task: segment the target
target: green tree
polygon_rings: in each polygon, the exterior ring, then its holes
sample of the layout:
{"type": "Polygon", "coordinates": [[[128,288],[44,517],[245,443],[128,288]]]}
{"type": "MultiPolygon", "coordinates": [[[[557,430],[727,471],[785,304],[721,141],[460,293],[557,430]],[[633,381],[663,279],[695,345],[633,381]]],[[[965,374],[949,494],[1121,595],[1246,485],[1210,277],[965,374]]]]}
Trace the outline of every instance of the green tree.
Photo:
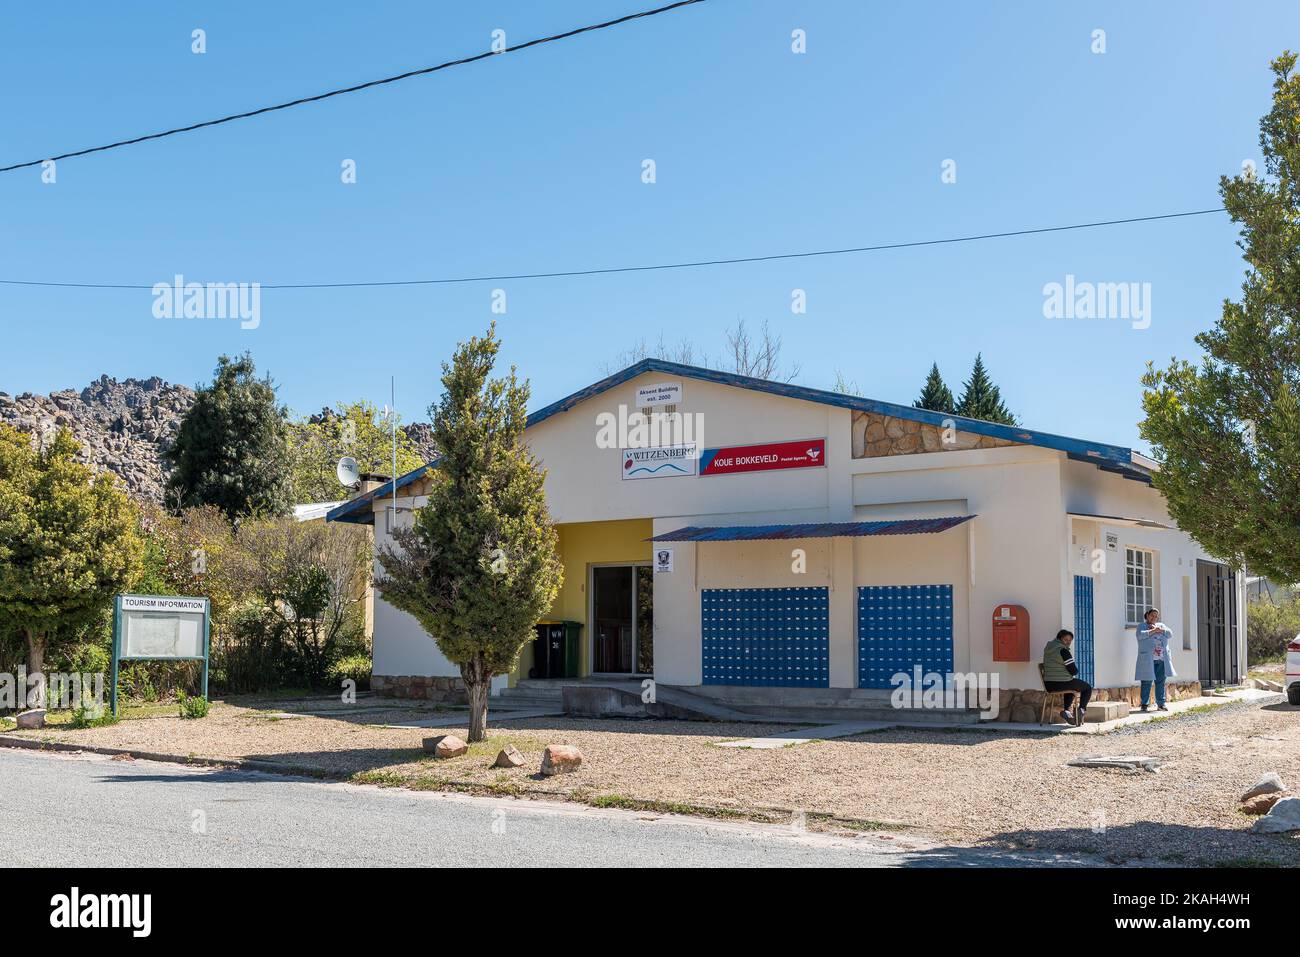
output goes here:
{"type": "Polygon", "coordinates": [[[485,735],[490,678],[511,671],[538,618],[551,607],[562,580],[556,534],[545,505],[544,472],[523,441],[529,386],[518,381],[513,367],[508,378],[488,379],[500,347],[493,324],[485,338],[474,337],[458,346],[451,363],[443,366],[441,399],[431,410],[433,438],[441,455],[429,473],[431,484],[427,505],[416,512],[412,527],[395,533],[398,550],[386,545],[379,554],[383,572],[377,584],[387,601],[414,616],[435,640],[442,653],[460,667],[471,709],[468,741],[481,741],[485,735]]]}
{"type": "Polygon", "coordinates": [[[1232,220],[1241,225],[1241,247],[1247,266],[1240,302],[1225,300],[1215,327],[1195,337],[1204,354],[1199,364],[1174,358],[1164,370],[1150,364],[1142,381],[1145,418],[1139,427],[1161,467],[1153,478],[1176,521],[1212,553],[1283,583],[1300,581],[1300,175],[1300,78],[1292,74],[1298,57],[1289,50],[1271,62],[1274,77],[1272,110],[1260,120],[1260,145],[1268,180],[1251,169],[1219,181],[1220,194],[1232,220]]]}
{"type": "MultiPolygon", "coordinates": [[[[356,460],[361,471],[386,475],[392,471],[392,437],[388,423],[380,421],[380,411],[372,404],[364,400],[331,408],[289,425],[289,442],[294,502],[299,503],[330,501],[345,497],[346,493],[337,480],[336,467],[340,457],[351,456],[356,460]]],[[[404,430],[397,428],[397,475],[402,475],[425,464],[404,430]]]]}
{"type": "Polygon", "coordinates": [[[286,410],[277,405],[274,385],[268,376],[258,380],[250,353],[235,359],[221,355],[211,385],[197,388],[195,401],[183,420],[173,446],[165,453],[174,466],[168,485],[169,499],[181,507],[214,505],[233,521],[252,514],[285,515],[291,506],[291,485],[287,446],[286,410]]]}
{"type": "Polygon", "coordinates": [[[134,507],[109,474],[95,475],[77,459],[80,448],[67,429],[60,429],[52,441],[36,449],[28,435],[0,423],[0,629],[25,640],[28,672],[44,672],[47,654],[58,647],[76,643],[105,614],[115,594],[126,589],[137,571],[142,550],[134,507]]]}
{"type": "Polygon", "coordinates": [[[915,408],[944,413],[955,413],[955,401],[951,391],[944,381],[936,363],[933,363],[923,388],[918,398],[914,404],[915,408]]]}
{"type": "Polygon", "coordinates": [[[365,597],[370,578],[370,536],[359,527],[319,522],[297,522],[289,518],[247,522],[236,536],[244,566],[240,574],[257,592],[265,606],[271,631],[288,647],[304,682],[311,688],[322,687],[329,667],[343,650],[354,650],[365,643],[365,597]]]}
{"type": "Polygon", "coordinates": [[[999,388],[992,382],[982,361],[982,355],[977,354],[971,375],[964,385],[962,396],[957,403],[955,410],[956,414],[970,418],[1010,425],[1017,425],[1016,417],[1007,409],[1002,400],[999,388]]]}

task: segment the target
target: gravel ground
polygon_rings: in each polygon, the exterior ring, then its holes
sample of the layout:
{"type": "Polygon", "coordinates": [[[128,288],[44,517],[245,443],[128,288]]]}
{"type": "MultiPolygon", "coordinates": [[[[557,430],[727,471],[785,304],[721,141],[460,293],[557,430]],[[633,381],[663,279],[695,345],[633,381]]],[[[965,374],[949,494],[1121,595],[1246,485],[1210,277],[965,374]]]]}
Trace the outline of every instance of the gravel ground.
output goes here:
{"type": "Polygon", "coordinates": [[[856,827],[902,826],[950,843],[1090,853],[1117,862],[1300,865],[1300,838],[1251,835],[1236,798],[1263,774],[1275,770],[1293,789],[1300,790],[1300,708],[1251,702],[1128,728],[1106,736],[1047,736],[978,730],[900,729],[773,750],[716,749],[709,743],[785,730],[789,725],[544,718],[488,721],[491,739],[460,758],[435,762],[420,749],[423,738],[460,729],[381,729],[374,724],[413,720],[411,708],[272,720],[249,708],[217,704],[206,719],[154,718],[77,731],[52,729],[21,734],[41,739],[207,757],[276,759],[377,783],[436,789],[469,786],[500,794],[535,794],[634,807],[636,802],[718,808],[771,819],[787,819],[793,811],[857,821],[856,827]],[[1066,767],[1076,756],[1149,754],[1165,761],[1159,773],[1066,767]],[[586,757],[583,768],[572,774],[543,779],[537,772],[547,743],[576,744],[586,757]],[[526,755],[525,767],[507,770],[490,768],[498,749],[510,742],[526,755]]]}

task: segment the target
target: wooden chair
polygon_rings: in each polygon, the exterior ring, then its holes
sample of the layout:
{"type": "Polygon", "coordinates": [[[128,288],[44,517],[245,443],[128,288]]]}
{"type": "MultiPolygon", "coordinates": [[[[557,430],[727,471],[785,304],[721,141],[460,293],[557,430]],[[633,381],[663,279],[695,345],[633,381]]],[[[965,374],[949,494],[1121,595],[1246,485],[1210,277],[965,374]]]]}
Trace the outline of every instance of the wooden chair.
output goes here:
{"type": "Polygon", "coordinates": [[[1045,686],[1044,665],[1040,662],[1037,666],[1044,692],[1043,704],[1040,714],[1040,725],[1049,723],[1047,720],[1049,709],[1053,704],[1059,701],[1059,706],[1056,710],[1065,711],[1065,695],[1074,692],[1062,691],[1048,691],[1045,686]]]}

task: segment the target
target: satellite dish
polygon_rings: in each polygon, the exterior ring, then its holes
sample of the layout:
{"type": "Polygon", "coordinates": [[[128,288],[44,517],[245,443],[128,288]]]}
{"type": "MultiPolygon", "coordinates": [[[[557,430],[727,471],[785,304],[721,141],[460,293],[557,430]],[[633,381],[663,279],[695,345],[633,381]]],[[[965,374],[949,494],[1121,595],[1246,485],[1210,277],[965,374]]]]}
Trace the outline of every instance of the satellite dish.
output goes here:
{"type": "Polygon", "coordinates": [[[336,475],[340,483],[347,487],[352,487],[358,484],[360,480],[359,465],[353,457],[345,456],[339,460],[336,469],[336,475]]]}

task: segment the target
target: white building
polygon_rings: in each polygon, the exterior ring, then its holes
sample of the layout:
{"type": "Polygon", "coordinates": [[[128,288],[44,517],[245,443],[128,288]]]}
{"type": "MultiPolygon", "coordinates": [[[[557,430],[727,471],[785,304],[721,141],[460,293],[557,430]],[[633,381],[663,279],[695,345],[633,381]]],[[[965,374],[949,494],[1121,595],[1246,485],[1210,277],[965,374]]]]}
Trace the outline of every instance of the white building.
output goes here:
{"type": "MultiPolygon", "coordinates": [[[[578,623],[576,676],[653,676],[657,683],[727,696],[729,687],[786,687],[791,701],[823,689],[885,689],[896,672],[995,673],[1002,689],[1038,689],[1042,649],[1061,627],[1073,629],[1083,678],[1122,697],[1134,683],[1135,625],[1150,605],[1176,633],[1173,658],[1179,682],[1235,683],[1246,669],[1244,580],[1175,527],[1150,479],[1156,464],[1126,448],[648,359],[532,414],[525,438],[546,469],[548,506],[557,528],[566,578],[551,619],[578,623]],[[1012,606],[1022,606],[1031,621],[1029,647],[995,658],[993,618],[1012,606]],[[682,413],[677,435],[637,435],[637,412],[682,413]]],[[[413,619],[376,599],[374,641],[375,687],[400,693],[434,694],[454,688],[457,672],[413,619]]],[[[329,520],[374,523],[376,545],[386,544],[394,490],[391,482],[368,490],[330,512],[329,520]]],[[[397,521],[404,523],[423,502],[434,463],[396,480],[397,521]]],[[[530,644],[509,684],[538,667],[530,644]]]]}

